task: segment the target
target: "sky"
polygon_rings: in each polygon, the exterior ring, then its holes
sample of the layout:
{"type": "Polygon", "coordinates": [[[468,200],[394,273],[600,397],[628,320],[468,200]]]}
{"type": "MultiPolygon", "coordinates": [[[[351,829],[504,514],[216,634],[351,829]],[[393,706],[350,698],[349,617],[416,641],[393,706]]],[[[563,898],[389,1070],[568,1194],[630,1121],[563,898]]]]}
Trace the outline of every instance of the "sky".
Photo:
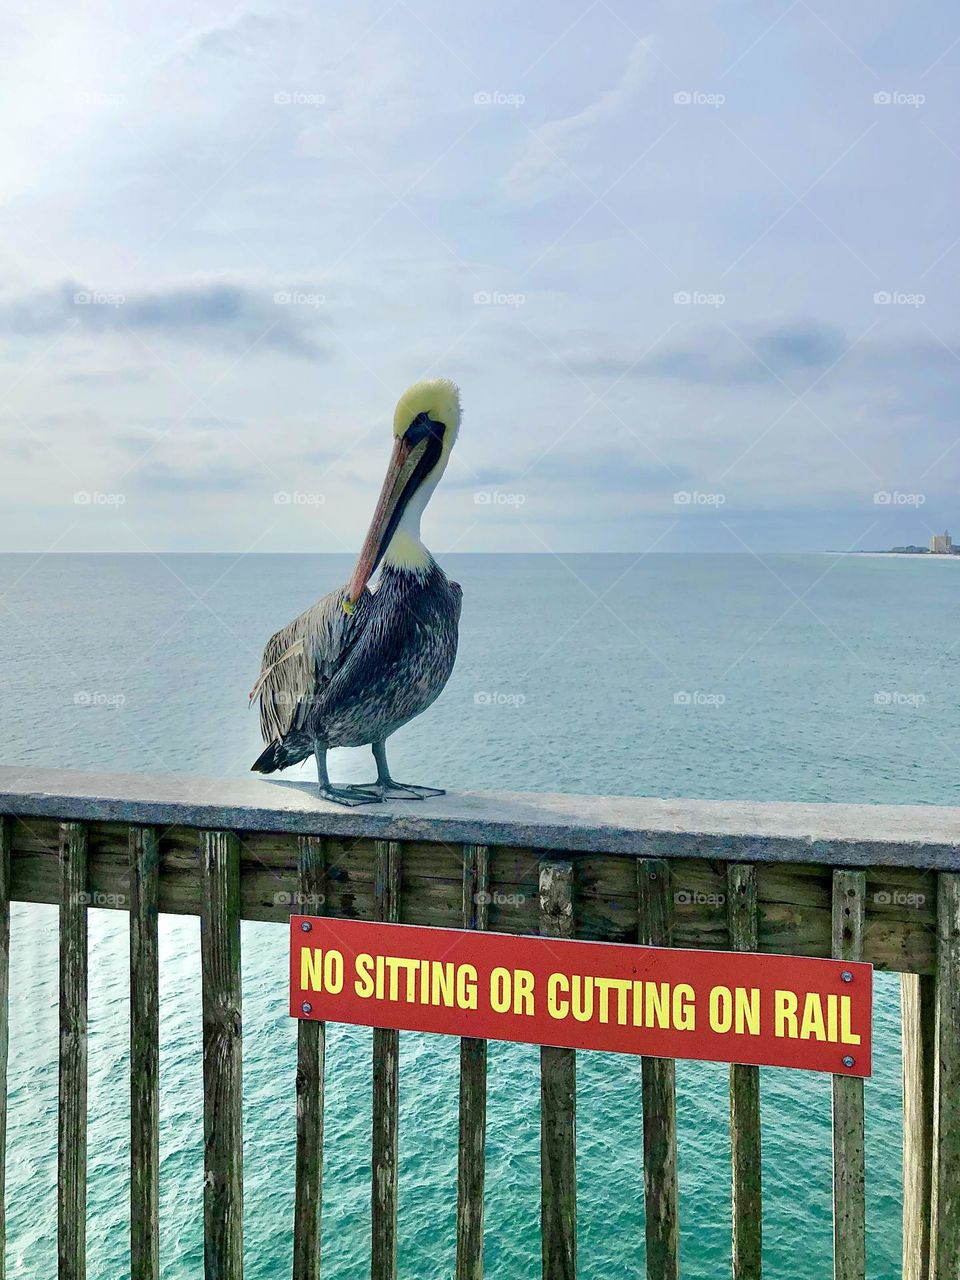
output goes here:
{"type": "Polygon", "coordinates": [[[393,403],[419,377],[445,375],[461,384],[465,417],[453,460],[423,522],[427,544],[445,551],[805,551],[926,543],[934,530],[960,529],[960,334],[957,321],[960,13],[948,3],[679,2],[450,5],[439,0],[251,5],[209,2],[48,4],[9,5],[0,30],[0,410],[0,551],[354,551],[362,538],[389,453],[393,403]]]}

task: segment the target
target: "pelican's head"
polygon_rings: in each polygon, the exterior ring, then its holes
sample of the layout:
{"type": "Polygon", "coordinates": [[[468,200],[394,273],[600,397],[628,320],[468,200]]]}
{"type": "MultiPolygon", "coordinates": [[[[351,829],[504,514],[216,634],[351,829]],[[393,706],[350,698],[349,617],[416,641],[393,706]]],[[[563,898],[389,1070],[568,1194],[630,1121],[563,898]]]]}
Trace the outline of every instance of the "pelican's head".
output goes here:
{"type": "Polygon", "coordinates": [[[405,391],[398,401],[394,414],[394,436],[398,439],[405,438],[418,423],[433,423],[442,430],[444,448],[447,453],[455,441],[459,428],[461,416],[459,387],[451,380],[443,378],[418,381],[405,391]]]}
{"type": "Polygon", "coordinates": [[[344,601],[344,608],[349,614],[387,551],[402,566],[417,569],[429,562],[429,556],[419,539],[420,517],[445,468],[459,430],[461,415],[459,387],[449,379],[437,378],[417,382],[400,397],[394,413],[394,448],[379,500],[344,601]]]}

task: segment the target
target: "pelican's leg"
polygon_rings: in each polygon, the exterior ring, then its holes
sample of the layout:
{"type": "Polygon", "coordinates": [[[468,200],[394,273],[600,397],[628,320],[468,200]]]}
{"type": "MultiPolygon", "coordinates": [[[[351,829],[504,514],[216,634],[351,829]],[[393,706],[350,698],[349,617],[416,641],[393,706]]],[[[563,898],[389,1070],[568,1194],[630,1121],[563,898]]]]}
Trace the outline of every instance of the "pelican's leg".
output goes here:
{"type": "Polygon", "coordinates": [[[315,755],[317,765],[319,793],[321,797],[338,804],[350,807],[377,802],[384,797],[372,793],[369,789],[346,786],[335,786],[330,783],[326,763],[326,748],[316,744],[315,755]]]}
{"type": "Polygon", "coordinates": [[[384,742],[373,742],[371,746],[377,766],[378,776],[376,783],[363,787],[364,791],[378,799],[385,799],[389,797],[416,799],[423,799],[428,797],[444,795],[445,791],[441,789],[402,783],[392,779],[387,760],[384,742]]]}

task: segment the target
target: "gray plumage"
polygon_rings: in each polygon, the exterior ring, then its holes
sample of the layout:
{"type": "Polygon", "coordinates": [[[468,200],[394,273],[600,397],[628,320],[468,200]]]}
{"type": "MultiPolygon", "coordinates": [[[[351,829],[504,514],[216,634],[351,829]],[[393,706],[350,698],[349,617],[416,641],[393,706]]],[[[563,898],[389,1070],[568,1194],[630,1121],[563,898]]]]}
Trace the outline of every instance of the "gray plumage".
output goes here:
{"type": "Polygon", "coordinates": [[[389,735],[430,706],[447,683],[455,662],[462,594],[459,584],[449,581],[432,558],[422,571],[383,566],[376,590],[364,589],[350,615],[344,612],[345,587],[326,596],[269,639],[265,649],[261,673],[251,696],[259,694],[261,730],[267,746],[252,768],[266,773],[292,765],[320,749],[383,743],[389,735]]]}

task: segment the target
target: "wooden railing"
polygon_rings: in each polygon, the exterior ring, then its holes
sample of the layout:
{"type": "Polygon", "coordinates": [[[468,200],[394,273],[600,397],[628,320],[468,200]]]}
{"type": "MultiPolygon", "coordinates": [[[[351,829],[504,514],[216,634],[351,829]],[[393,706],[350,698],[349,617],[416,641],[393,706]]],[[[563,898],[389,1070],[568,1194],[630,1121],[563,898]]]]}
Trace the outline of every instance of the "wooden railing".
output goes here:
{"type": "MultiPolygon", "coordinates": [[[[516,795],[462,795],[394,808],[336,809],[316,799],[309,785],[164,777],[106,777],[0,768],[0,1280],[3,1276],[9,901],[53,903],[60,907],[60,994],[58,1255],[61,1280],[85,1277],[87,1062],[87,911],[91,903],[130,911],[131,1275],[137,1280],[159,1280],[159,1086],[158,912],[194,914],[201,918],[204,1105],[204,1249],[207,1280],[237,1280],[243,1275],[240,919],[284,922],[292,911],[504,932],[858,959],[902,974],[904,1122],[904,1280],[956,1280],[960,1269],[960,810],[923,807],[751,804],[516,795]]],[[[549,1280],[572,1280],[577,1271],[574,1050],[541,1050],[541,1206],[543,1273],[549,1280]]],[[[642,1060],[643,1158],[648,1280],[673,1280],[680,1275],[675,1063],[642,1060]]],[[[294,1280],[321,1276],[320,1237],[325,1027],[304,1021],[298,1027],[294,1280]]],[[[374,1032],[371,1278],[393,1280],[397,1257],[399,1033],[374,1032]]],[[[834,1249],[836,1280],[865,1280],[864,1108],[862,1080],[833,1077],[834,1249]]],[[[461,1044],[457,1233],[457,1280],[483,1276],[486,1044],[466,1038],[461,1044]]],[[[732,1276],[745,1280],[761,1276],[760,1091],[757,1067],[730,1067],[732,1162],[732,1276]]],[[[799,1240],[796,1275],[805,1274],[799,1240]]]]}

